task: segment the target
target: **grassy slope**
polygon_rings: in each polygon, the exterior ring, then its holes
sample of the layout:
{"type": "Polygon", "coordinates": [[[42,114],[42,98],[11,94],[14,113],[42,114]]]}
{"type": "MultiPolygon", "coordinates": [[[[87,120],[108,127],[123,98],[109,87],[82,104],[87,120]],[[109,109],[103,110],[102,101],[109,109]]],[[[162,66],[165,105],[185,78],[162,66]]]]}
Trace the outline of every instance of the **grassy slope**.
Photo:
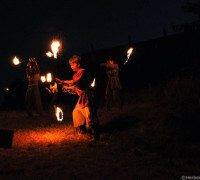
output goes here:
{"type": "Polygon", "coordinates": [[[41,118],[37,117],[31,119],[27,118],[24,112],[0,112],[0,125],[1,129],[11,129],[15,131],[13,142],[13,147],[10,149],[0,148],[0,175],[1,179],[78,179],[179,179],[185,175],[197,175],[200,170],[198,163],[197,145],[188,141],[184,141],[174,140],[165,129],[165,119],[171,113],[168,108],[154,104],[131,104],[123,107],[123,110],[119,111],[116,109],[110,112],[99,109],[98,114],[102,127],[101,141],[95,143],[91,142],[88,136],[78,135],[74,134],[72,123],[71,112],[65,112],[65,120],[57,123],[53,116],[49,116],[41,118]]]}

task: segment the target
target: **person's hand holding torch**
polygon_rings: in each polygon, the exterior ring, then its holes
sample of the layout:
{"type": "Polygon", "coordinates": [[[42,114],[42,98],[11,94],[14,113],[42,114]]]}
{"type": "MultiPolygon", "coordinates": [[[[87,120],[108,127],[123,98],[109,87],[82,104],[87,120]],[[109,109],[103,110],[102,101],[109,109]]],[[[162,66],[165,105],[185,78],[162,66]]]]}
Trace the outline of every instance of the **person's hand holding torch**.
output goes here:
{"type": "Polygon", "coordinates": [[[70,86],[67,84],[65,85],[63,85],[62,90],[63,92],[67,92],[71,94],[76,94],[75,91],[75,87],[74,86],[70,86]]]}
{"type": "Polygon", "coordinates": [[[64,81],[58,78],[54,78],[56,79],[54,80],[60,84],[63,84],[64,81]]]}
{"type": "Polygon", "coordinates": [[[68,84],[70,87],[73,83],[73,80],[62,80],[58,78],[55,78],[55,82],[56,81],[60,84],[68,84]]]}

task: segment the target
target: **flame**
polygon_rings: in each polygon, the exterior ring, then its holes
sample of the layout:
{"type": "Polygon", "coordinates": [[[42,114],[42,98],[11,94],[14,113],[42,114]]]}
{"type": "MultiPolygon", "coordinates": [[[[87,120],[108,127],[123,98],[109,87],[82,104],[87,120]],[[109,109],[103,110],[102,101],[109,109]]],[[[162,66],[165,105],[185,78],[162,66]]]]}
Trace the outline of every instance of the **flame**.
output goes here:
{"type": "Polygon", "coordinates": [[[53,87],[50,83],[50,89],[57,89],[57,83],[55,81],[53,87]]]}
{"type": "Polygon", "coordinates": [[[60,42],[58,41],[53,41],[51,45],[51,48],[53,52],[54,58],[57,59],[57,54],[59,50],[60,44],[60,42]]]}
{"type": "Polygon", "coordinates": [[[127,52],[127,58],[129,58],[133,51],[133,48],[130,48],[127,52]]]}
{"type": "Polygon", "coordinates": [[[92,83],[91,82],[91,87],[95,87],[95,77],[92,83]]]}
{"type": "Polygon", "coordinates": [[[45,54],[49,57],[52,57],[54,55],[49,51],[45,54]]]}
{"type": "Polygon", "coordinates": [[[46,80],[46,77],[45,76],[41,76],[41,80],[43,84],[46,80]]]}
{"type": "Polygon", "coordinates": [[[52,91],[52,93],[58,92],[57,85],[57,83],[55,81],[53,87],[50,83],[50,88],[52,91]]]}
{"type": "Polygon", "coordinates": [[[47,73],[47,79],[46,77],[47,81],[47,82],[51,82],[52,81],[52,77],[51,73],[47,73]]]}
{"type": "Polygon", "coordinates": [[[15,56],[13,59],[13,64],[16,65],[20,64],[20,60],[15,56]]]}
{"type": "Polygon", "coordinates": [[[63,119],[63,112],[61,108],[60,107],[56,107],[56,116],[58,121],[62,121],[63,119]]]}
{"type": "Polygon", "coordinates": [[[127,63],[130,57],[130,56],[132,53],[134,49],[133,48],[129,48],[131,49],[128,49],[127,54],[127,58],[125,62],[124,61],[124,65],[127,63]]]}
{"type": "Polygon", "coordinates": [[[50,89],[57,89],[57,83],[55,82],[53,86],[50,84],[50,89]]]}

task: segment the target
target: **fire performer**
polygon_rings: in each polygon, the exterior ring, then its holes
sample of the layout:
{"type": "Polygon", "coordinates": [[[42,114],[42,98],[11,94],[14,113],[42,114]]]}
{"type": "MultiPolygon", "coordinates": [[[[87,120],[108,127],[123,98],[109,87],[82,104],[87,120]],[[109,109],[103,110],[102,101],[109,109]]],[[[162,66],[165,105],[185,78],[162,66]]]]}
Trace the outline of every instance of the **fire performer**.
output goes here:
{"type": "Polygon", "coordinates": [[[43,105],[42,107],[41,97],[38,85],[38,83],[40,79],[40,71],[37,63],[35,59],[35,57],[31,58],[29,58],[26,69],[26,71],[28,82],[29,83],[28,86],[26,94],[26,104],[28,116],[33,116],[33,110],[35,109],[40,116],[44,115],[43,114],[43,105]]]}
{"type": "Polygon", "coordinates": [[[113,98],[114,101],[119,108],[120,110],[121,108],[120,90],[122,88],[121,85],[119,78],[119,68],[118,64],[116,64],[113,62],[115,61],[110,59],[106,62],[108,63],[103,63],[99,65],[102,66],[106,67],[106,73],[108,77],[108,81],[106,89],[106,95],[105,97],[107,110],[110,111],[111,109],[110,110],[111,99],[113,98]]]}
{"type": "Polygon", "coordinates": [[[82,60],[80,56],[76,55],[73,56],[73,57],[69,59],[69,63],[71,67],[71,68],[75,73],[72,80],[65,80],[63,81],[57,78],[56,79],[57,82],[64,84],[62,88],[64,92],[68,91],[69,92],[78,94],[79,98],[77,103],[74,109],[72,114],[73,116],[73,120],[74,126],[78,132],[82,133],[83,134],[87,132],[88,129],[88,131],[95,139],[95,140],[99,139],[99,124],[97,115],[96,110],[94,104],[94,95],[89,88],[91,82],[89,82],[87,71],[85,69],[81,68],[81,62],[82,60]]]}

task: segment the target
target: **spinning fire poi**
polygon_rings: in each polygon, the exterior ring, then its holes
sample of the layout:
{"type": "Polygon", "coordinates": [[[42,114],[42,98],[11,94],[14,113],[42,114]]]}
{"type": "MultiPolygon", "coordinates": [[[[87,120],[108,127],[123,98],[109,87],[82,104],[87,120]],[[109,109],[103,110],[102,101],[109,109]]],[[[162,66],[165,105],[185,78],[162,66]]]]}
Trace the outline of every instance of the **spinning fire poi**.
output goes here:
{"type": "Polygon", "coordinates": [[[56,109],[56,116],[58,121],[62,121],[63,119],[63,112],[61,108],[57,106],[56,109]]]}
{"type": "Polygon", "coordinates": [[[46,78],[43,74],[43,76],[41,76],[41,79],[42,83],[46,82],[46,78]]]}
{"type": "Polygon", "coordinates": [[[131,49],[128,49],[127,54],[127,58],[125,62],[124,61],[124,66],[127,62],[128,63],[130,56],[132,53],[134,49],[133,48],[129,48],[131,49]]]}
{"type": "Polygon", "coordinates": [[[52,73],[48,73],[45,75],[41,75],[40,80],[41,78],[42,83],[46,83],[44,82],[51,83],[52,81],[52,73]]]}
{"type": "Polygon", "coordinates": [[[52,74],[51,73],[47,73],[47,82],[51,83],[52,81],[52,74]]]}
{"type": "Polygon", "coordinates": [[[58,86],[56,82],[55,81],[52,86],[52,82],[52,74],[50,73],[45,74],[47,75],[43,75],[39,78],[41,78],[42,83],[49,83],[49,87],[50,85],[49,89],[48,87],[44,88],[50,93],[53,95],[51,105],[54,109],[55,113],[55,115],[58,121],[62,121],[63,119],[63,112],[61,108],[56,106],[55,103],[58,90],[58,86]]]}
{"type": "Polygon", "coordinates": [[[55,40],[51,43],[51,48],[52,52],[50,51],[49,51],[45,54],[49,57],[53,57],[52,56],[56,59],[57,59],[57,56],[61,46],[61,43],[59,41],[55,40]]]}
{"type": "Polygon", "coordinates": [[[95,87],[95,83],[96,79],[95,77],[90,86],[94,88],[95,87]]]}
{"type": "MultiPolygon", "coordinates": [[[[49,57],[54,57],[54,59],[57,59],[58,52],[61,50],[61,43],[57,40],[53,40],[51,44],[51,48],[52,52],[50,51],[49,51],[45,54],[49,57]]],[[[52,81],[52,77],[50,72],[49,74],[48,72],[46,81],[51,83],[52,81]]],[[[55,76],[57,76],[57,61],[55,61],[55,67],[56,71],[55,76]]],[[[43,78],[44,80],[44,77],[43,78]]]]}
{"type": "MultiPolygon", "coordinates": [[[[56,100],[58,89],[57,84],[55,81],[54,84],[50,84],[50,88],[45,87],[47,88],[45,89],[49,91],[48,92],[53,94],[52,101],[52,103],[51,103],[53,106],[55,111],[55,115],[56,115],[58,121],[62,121],[63,119],[63,112],[61,108],[57,106],[56,106],[54,101],[56,100]]],[[[58,53],[61,49],[61,43],[57,40],[53,40],[51,44],[51,51],[49,51],[45,54],[49,57],[54,57],[52,58],[57,59],[58,55],[58,53]]],[[[52,83],[52,77],[51,73],[48,73],[46,76],[46,81],[44,82],[52,83]]],[[[55,62],[56,70],[56,77],[57,75],[57,61],[55,62]]],[[[43,78],[44,80],[44,77],[43,78]]]]}
{"type": "Polygon", "coordinates": [[[17,56],[15,56],[12,61],[14,65],[18,65],[24,62],[27,62],[27,60],[21,61],[20,60],[17,56]]]}
{"type": "Polygon", "coordinates": [[[20,64],[20,61],[18,57],[17,59],[16,55],[13,59],[13,64],[16,65],[20,64]]]}

